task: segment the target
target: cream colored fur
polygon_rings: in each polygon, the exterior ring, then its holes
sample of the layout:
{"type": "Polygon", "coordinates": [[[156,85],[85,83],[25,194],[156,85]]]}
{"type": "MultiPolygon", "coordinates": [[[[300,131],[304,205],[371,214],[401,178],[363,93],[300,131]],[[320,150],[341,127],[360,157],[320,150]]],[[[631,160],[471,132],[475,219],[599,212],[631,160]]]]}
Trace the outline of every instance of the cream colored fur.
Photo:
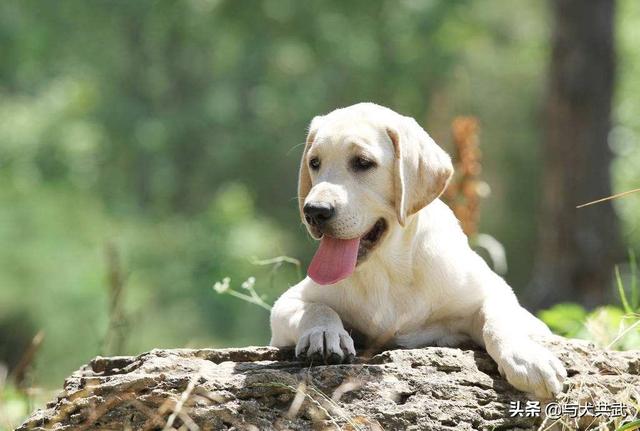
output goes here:
{"type": "MultiPolygon", "coordinates": [[[[566,371],[559,360],[535,340],[551,335],[544,324],[520,306],[512,290],[471,248],[455,217],[448,207],[438,199],[452,174],[450,158],[413,119],[402,116],[389,109],[369,102],[333,111],[312,121],[300,168],[299,195],[301,209],[306,200],[332,203],[337,212],[326,230],[334,237],[346,239],[363,236],[380,217],[387,221],[388,229],[378,245],[347,279],[330,286],[318,285],[308,277],[284,293],[275,304],[271,314],[272,346],[296,346],[296,355],[345,357],[356,354],[350,330],[365,335],[370,341],[410,348],[432,345],[451,346],[469,338],[483,346],[497,363],[500,371],[514,387],[542,398],[551,397],[561,391],[566,371]],[[349,170],[349,160],[356,155],[364,155],[377,163],[377,167],[365,172],[349,170]],[[307,165],[312,156],[321,160],[321,169],[312,172],[307,165]]],[[[311,234],[317,238],[319,234],[310,228],[311,234]]]]}

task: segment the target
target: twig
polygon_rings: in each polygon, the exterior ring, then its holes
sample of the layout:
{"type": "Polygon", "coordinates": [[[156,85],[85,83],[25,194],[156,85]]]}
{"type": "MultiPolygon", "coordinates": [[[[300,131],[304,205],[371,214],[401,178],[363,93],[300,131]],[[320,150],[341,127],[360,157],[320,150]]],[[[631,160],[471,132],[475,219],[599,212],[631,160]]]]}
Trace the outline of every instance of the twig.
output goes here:
{"type": "MultiPolygon", "coordinates": [[[[173,409],[173,413],[169,417],[163,429],[165,431],[173,429],[173,424],[178,416],[180,416],[183,414],[182,410],[184,405],[189,399],[201,374],[199,373],[192,378],[176,404],[173,409]]],[[[183,422],[188,426],[190,430],[194,431],[200,428],[192,421],[185,421],[183,418],[183,422]]]]}
{"type": "MultiPolygon", "coordinates": [[[[323,412],[328,419],[332,422],[336,429],[342,429],[338,423],[329,410],[322,405],[322,403],[316,399],[305,390],[301,392],[308,400],[316,406],[319,410],[323,412]]],[[[251,385],[258,387],[262,386],[267,387],[277,387],[286,388],[294,393],[298,394],[298,388],[292,386],[284,383],[276,382],[271,382],[267,383],[258,383],[251,385]]]]}
{"type": "Polygon", "coordinates": [[[321,398],[325,400],[329,405],[332,409],[335,412],[353,428],[357,431],[361,431],[362,430],[346,413],[343,408],[339,405],[337,401],[326,395],[324,392],[317,388],[310,382],[309,387],[310,391],[312,391],[321,398]]]}
{"type": "Polygon", "coordinates": [[[262,259],[262,260],[254,258],[251,261],[252,264],[257,265],[267,265],[276,264],[284,262],[292,264],[299,267],[301,264],[299,260],[288,256],[278,256],[273,258],[267,259],[262,259]]]}
{"type": "Polygon", "coordinates": [[[33,338],[21,358],[13,373],[13,380],[18,388],[22,388],[27,372],[31,365],[44,339],[44,333],[41,329],[33,338]]]}
{"type": "Polygon", "coordinates": [[[273,267],[270,272],[270,277],[273,281],[273,278],[278,269],[285,263],[293,264],[296,268],[296,273],[298,280],[302,278],[301,269],[301,262],[297,259],[287,256],[278,256],[273,258],[259,260],[261,259],[253,258],[251,259],[251,263],[258,266],[273,265],[273,267]]]}
{"type": "Polygon", "coordinates": [[[576,209],[582,208],[591,205],[595,204],[614,199],[628,195],[633,193],[640,192],[640,188],[636,188],[638,189],[635,189],[619,193],[606,197],[596,200],[589,202],[576,206],[576,209]]]}
{"type": "Polygon", "coordinates": [[[104,354],[122,354],[125,343],[125,335],[126,331],[123,330],[126,324],[126,317],[123,310],[123,298],[125,283],[120,257],[117,247],[113,242],[108,242],[105,247],[105,256],[108,275],[108,293],[109,297],[108,326],[103,341],[102,349],[104,354]]]}
{"type": "Polygon", "coordinates": [[[358,389],[362,387],[363,383],[360,379],[348,379],[342,382],[333,392],[331,397],[335,402],[339,402],[342,396],[347,393],[358,389]]]}
{"type": "MultiPolygon", "coordinates": [[[[115,407],[125,403],[129,403],[136,398],[138,394],[132,393],[121,394],[123,395],[118,394],[110,398],[105,400],[99,405],[93,404],[91,412],[84,424],[82,424],[76,428],[79,431],[84,431],[93,428],[94,423],[100,419],[104,415],[115,407]]],[[[75,400],[65,408],[67,409],[61,409],[56,420],[60,417],[68,416],[70,412],[79,407],[79,403],[75,400]]],[[[92,393],[96,389],[94,387],[81,390],[88,394],[92,393]]],[[[78,400],[82,396],[78,393],[78,400]]]]}
{"type": "Polygon", "coordinates": [[[297,415],[306,397],[306,383],[303,379],[299,384],[296,390],[296,394],[285,416],[290,420],[294,419],[297,415]]]}
{"type": "Polygon", "coordinates": [[[271,311],[272,307],[261,299],[253,289],[250,290],[251,296],[243,294],[239,292],[230,289],[226,292],[230,295],[238,298],[250,303],[252,303],[261,307],[268,311],[271,311]]]}

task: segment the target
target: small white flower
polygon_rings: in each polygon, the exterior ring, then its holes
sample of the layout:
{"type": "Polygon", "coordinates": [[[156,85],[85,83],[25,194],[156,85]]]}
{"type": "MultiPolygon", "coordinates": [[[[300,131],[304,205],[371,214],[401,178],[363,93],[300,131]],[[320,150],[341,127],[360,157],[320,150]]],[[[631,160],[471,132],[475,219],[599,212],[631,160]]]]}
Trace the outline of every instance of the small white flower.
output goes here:
{"type": "Polygon", "coordinates": [[[225,277],[221,282],[216,282],[213,287],[213,288],[217,293],[221,294],[225,292],[229,289],[230,282],[230,278],[229,277],[225,277]]]}
{"type": "Polygon", "coordinates": [[[249,290],[253,288],[255,284],[255,277],[251,276],[253,277],[249,277],[246,281],[242,283],[241,287],[244,289],[249,290]]]}

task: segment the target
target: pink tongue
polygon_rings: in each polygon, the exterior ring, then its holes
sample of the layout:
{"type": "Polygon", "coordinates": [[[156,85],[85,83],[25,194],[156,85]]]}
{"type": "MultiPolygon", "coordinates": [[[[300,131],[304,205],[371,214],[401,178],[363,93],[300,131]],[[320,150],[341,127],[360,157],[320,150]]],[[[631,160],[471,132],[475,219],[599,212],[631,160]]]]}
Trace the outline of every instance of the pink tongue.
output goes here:
{"type": "Polygon", "coordinates": [[[328,285],[336,283],[346,278],[352,274],[356,265],[360,238],[346,240],[338,239],[324,235],[321,240],[320,245],[311,262],[308,269],[308,274],[310,278],[320,285],[328,285]]]}

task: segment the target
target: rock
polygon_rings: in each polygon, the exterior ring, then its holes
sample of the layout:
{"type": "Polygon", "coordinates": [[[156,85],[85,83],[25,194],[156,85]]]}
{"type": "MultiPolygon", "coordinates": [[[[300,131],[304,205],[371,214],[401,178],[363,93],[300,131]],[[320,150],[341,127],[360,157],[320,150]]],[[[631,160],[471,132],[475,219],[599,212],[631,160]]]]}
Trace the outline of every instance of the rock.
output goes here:
{"type": "MultiPolygon", "coordinates": [[[[350,365],[307,366],[295,360],[291,351],[267,347],[248,347],[237,349],[190,349],[156,350],[133,357],[97,357],[65,380],[63,392],[44,408],[33,413],[18,430],[143,430],[162,429],[211,430],[313,430],[335,429],[356,430],[468,430],[475,429],[532,430],[557,424],[548,429],[562,429],[562,422],[549,417],[543,419],[546,402],[540,403],[541,417],[513,416],[509,413],[510,402],[523,407],[534,398],[514,389],[500,376],[492,359],[483,351],[473,347],[463,349],[431,347],[419,349],[386,351],[350,365]]],[[[631,405],[640,403],[640,351],[626,352],[605,351],[582,341],[558,339],[547,344],[561,359],[570,373],[558,403],[567,404],[623,403],[630,418],[638,413],[631,405]]],[[[586,416],[580,420],[566,416],[562,419],[567,429],[585,429],[592,421],[621,423],[622,418],[586,416]]]]}

